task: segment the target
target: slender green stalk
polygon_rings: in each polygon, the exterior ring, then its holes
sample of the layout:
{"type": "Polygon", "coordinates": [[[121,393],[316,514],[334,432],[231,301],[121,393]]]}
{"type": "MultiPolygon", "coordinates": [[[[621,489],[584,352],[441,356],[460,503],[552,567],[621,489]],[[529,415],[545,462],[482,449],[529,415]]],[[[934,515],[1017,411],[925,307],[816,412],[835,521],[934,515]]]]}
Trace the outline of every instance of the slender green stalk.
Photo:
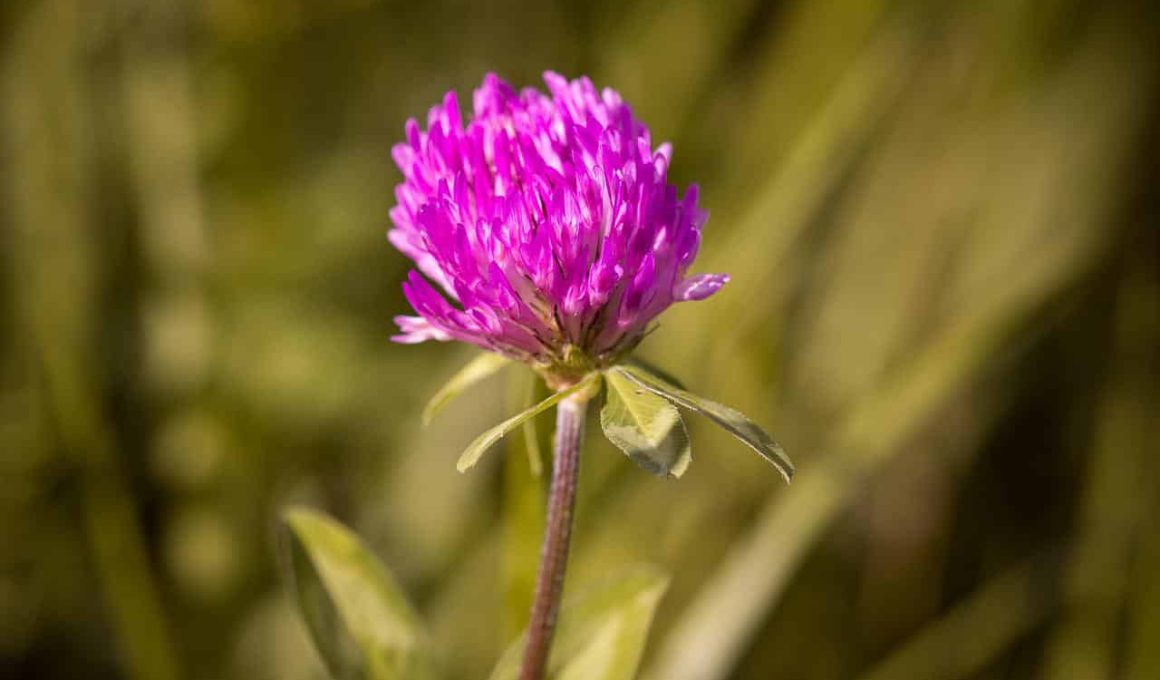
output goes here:
{"type": "Polygon", "coordinates": [[[547,509],[547,522],[520,676],[520,680],[543,680],[562,593],[571,533],[572,519],[578,482],[580,452],[586,408],[590,395],[582,392],[560,402],[558,406],[553,469],[547,509]]]}

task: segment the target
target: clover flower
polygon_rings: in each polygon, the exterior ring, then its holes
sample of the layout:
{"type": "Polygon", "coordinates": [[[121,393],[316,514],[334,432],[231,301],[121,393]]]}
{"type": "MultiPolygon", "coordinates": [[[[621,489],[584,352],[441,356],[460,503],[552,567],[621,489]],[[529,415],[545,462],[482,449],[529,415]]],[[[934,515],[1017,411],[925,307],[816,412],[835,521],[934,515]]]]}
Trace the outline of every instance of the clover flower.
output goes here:
{"type": "MultiPolygon", "coordinates": [[[[677,407],[700,413],[733,434],[790,478],[794,467],[779,445],[763,430],[740,412],[689,392],[628,356],[650,329],[655,319],[674,302],[707,299],[729,280],[725,274],[690,274],[707,214],[698,205],[695,184],[682,197],[666,177],[673,152],[667,143],[653,147],[649,130],[611,88],[598,91],[587,77],[571,81],[549,71],[544,77],[549,95],[530,88],[519,92],[491,73],[473,96],[473,116],[464,124],[454,91],[430,111],[425,132],[413,118],[406,123],[406,141],[391,150],[405,180],[397,186],[389,240],[416,264],[402,288],[418,316],[397,316],[400,343],[458,340],[489,350],[458,372],[424,410],[425,421],[454,396],[512,360],[531,365],[555,393],[481,434],[462,453],[457,468],[467,470],[503,436],[556,406],[556,431],[543,551],[519,671],[519,680],[543,680],[563,586],[587,405],[606,387],[599,422],[606,437],[645,470],[664,477],[680,477],[692,461],[689,437],[677,407]]],[[[534,470],[540,465],[538,453],[530,453],[534,470]]]]}
{"type": "Polygon", "coordinates": [[[549,95],[531,88],[519,91],[491,73],[473,96],[473,115],[464,123],[454,91],[429,111],[426,131],[413,118],[406,123],[406,142],[394,146],[392,154],[405,179],[397,187],[389,240],[416,264],[404,284],[405,295],[419,316],[397,316],[400,343],[460,340],[532,365],[552,381],[566,385],[591,370],[614,364],[638,344],[655,318],[674,302],[705,299],[729,281],[725,274],[687,274],[699,248],[706,212],[698,207],[698,187],[691,185],[682,198],[667,177],[672,151],[668,143],[653,146],[649,131],[613,89],[597,90],[588,78],[571,80],[549,71],[544,77],[549,95]]]}

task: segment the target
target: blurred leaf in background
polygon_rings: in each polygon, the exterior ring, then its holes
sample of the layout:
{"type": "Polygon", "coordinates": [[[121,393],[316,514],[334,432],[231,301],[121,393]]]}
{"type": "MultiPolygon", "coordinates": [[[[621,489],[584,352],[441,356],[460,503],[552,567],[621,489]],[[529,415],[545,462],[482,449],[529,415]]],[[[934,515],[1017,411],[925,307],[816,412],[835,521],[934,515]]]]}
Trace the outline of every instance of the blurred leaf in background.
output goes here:
{"type": "Polygon", "coordinates": [[[0,673],[3,677],[293,680],[326,675],[276,575],[280,514],[294,502],[322,508],[351,527],[390,570],[427,628],[432,653],[447,678],[487,677],[521,628],[545,482],[527,467],[547,441],[546,420],[516,433],[469,476],[454,473],[456,456],[480,431],[546,396],[497,377],[449,403],[430,428],[420,428],[422,405],[471,357],[459,347],[391,345],[407,263],[384,240],[397,174],[388,156],[406,121],[451,88],[465,96],[489,69],[528,86],[548,67],[618,88],[658,139],[674,142],[673,179],[700,183],[710,218],[700,267],[733,275],[713,302],[672,310],[641,352],[696,393],[719,398],[778,434],[798,466],[793,485],[701,417],[685,418],[698,458],[679,480],[652,478],[600,437],[588,437],[567,592],[584,592],[633,564],[654,564],[672,577],[652,619],[639,668],[647,680],[901,678],[1160,678],[1160,418],[1159,82],[1160,14],[1146,2],[1037,0],[931,3],[913,0],[375,2],[288,0],[11,0],[0,5],[0,673]]]}
{"type": "Polygon", "coordinates": [[[419,680],[435,677],[426,631],[392,576],[348,529],[321,514],[303,509],[293,509],[286,513],[284,558],[287,563],[287,579],[302,617],[332,677],[377,680],[419,680]]]}

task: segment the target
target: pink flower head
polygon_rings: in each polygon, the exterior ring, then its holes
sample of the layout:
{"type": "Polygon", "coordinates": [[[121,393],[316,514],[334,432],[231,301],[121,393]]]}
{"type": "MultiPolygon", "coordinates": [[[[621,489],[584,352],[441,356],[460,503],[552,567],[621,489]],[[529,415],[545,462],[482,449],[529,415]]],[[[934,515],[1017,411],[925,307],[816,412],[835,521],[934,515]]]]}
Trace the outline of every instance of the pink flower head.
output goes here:
{"type": "Polygon", "coordinates": [[[708,215],[697,206],[697,187],[691,185],[682,198],[667,179],[671,145],[652,146],[649,130],[611,88],[598,91],[587,77],[571,81],[549,71],[544,77],[549,96],[529,87],[519,92],[494,74],[487,75],[473,98],[473,116],[464,124],[455,92],[449,92],[429,113],[426,131],[413,118],[406,123],[406,142],[395,146],[391,152],[405,179],[395,189],[397,204],[391,211],[390,241],[416,264],[404,284],[404,293],[419,316],[397,316],[398,342],[415,343],[427,340],[462,340],[559,375],[610,365],[637,345],[654,319],[674,302],[708,298],[729,280],[725,274],[687,275],[699,248],[701,229],[708,215]]]}

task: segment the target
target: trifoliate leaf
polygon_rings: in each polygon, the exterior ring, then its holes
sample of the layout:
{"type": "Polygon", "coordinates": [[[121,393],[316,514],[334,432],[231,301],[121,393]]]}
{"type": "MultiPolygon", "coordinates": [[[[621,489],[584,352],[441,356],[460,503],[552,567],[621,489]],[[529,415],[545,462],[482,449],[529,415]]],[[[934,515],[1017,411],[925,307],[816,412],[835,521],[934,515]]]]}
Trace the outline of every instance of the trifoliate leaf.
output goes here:
{"type": "Polygon", "coordinates": [[[777,468],[788,482],[793,476],[794,466],[780,445],[763,429],[743,414],[733,409],[686,391],[637,366],[625,365],[612,368],[606,373],[623,375],[636,384],[680,406],[697,412],[709,418],[753,449],[777,468]]]}
{"type": "Polygon", "coordinates": [[[427,638],[417,615],[390,574],[353,533],[334,520],[310,510],[296,509],[284,514],[286,560],[295,600],[313,641],[332,677],[342,680],[428,680],[435,677],[427,638]]]}
{"type": "Polygon", "coordinates": [[[529,419],[541,413],[568,396],[587,390],[596,390],[601,379],[600,373],[591,373],[575,385],[552,395],[538,404],[514,416],[483,433],[470,444],[461,455],[457,464],[457,468],[461,473],[474,466],[487,450],[513,429],[519,426],[529,419]]]}
{"type": "Polygon", "coordinates": [[[475,358],[464,366],[432,397],[423,410],[421,418],[424,426],[428,425],[433,419],[444,407],[468,388],[493,374],[510,362],[505,356],[486,351],[475,358]]]}
{"type": "Polygon", "coordinates": [[[691,451],[687,432],[679,412],[670,402],[613,370],[604,374],[607,386],[606,401],[600,415],[602,428],[607,438],[646,471],[659,476],[681,477],[691,461],[691,451]]]}
{"type": "MultiPolygon", "coordinates": [[[[548,660],[547,677],[559,680],[631,680],[635,677],[646,645],[648,633],[656,608],[668,585],[668,578],[654,569],[640,568],[609,581],[605,584],[577,595],[565,597],[548,660]]],[[[523,637],[507,649],[488,680],[515,680],[518,676],[525,644],[523,637]]]]}

